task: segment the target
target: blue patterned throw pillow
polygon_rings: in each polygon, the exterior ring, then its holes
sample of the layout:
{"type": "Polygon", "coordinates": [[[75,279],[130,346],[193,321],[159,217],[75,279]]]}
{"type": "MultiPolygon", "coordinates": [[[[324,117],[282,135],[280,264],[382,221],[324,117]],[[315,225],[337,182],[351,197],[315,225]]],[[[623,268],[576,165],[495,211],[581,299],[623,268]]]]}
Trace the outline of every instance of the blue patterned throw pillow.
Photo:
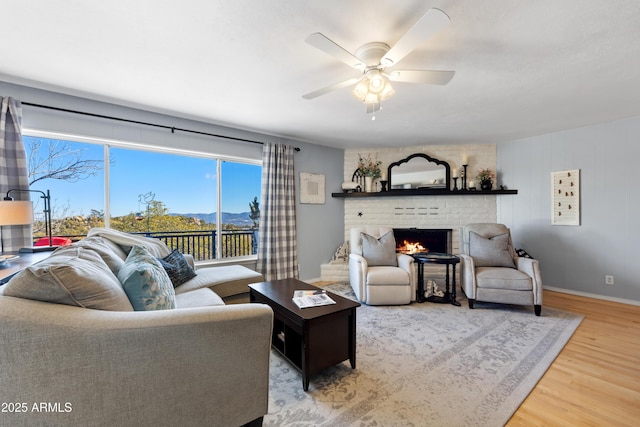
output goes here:
{"type": "Polygon", "coordinates": [[[118,273],[118,277],[135,311],[162,310],[175,308],[175,293],[173,285],[167,273],[158,260],[142,246],[134,246],[131,250],[123,266],[118,273]]]}
{"type": "Polygon", "coordinates": [[[171,252],[170,254],[163,258],[157,258],[167,273],[174,287],[176,287],[186,282],[196,276],[196,273],[186,259],[183,254],[176,249],[171,252]]]}

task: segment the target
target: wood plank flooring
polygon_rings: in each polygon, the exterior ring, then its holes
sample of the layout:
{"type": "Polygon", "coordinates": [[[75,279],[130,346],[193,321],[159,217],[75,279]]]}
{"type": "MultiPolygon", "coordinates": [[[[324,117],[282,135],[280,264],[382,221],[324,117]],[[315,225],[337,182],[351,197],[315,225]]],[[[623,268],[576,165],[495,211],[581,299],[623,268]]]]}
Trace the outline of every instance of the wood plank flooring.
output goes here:
{"type": "Polygon", "coordinates": [[[543,315],[545,306],[558,308],[582,314],[586,316],[568,343],[536,386],[507,424],[511,427],[524,426],[640,426],[640,307],[549,291],[544,291],[543,315]]]}

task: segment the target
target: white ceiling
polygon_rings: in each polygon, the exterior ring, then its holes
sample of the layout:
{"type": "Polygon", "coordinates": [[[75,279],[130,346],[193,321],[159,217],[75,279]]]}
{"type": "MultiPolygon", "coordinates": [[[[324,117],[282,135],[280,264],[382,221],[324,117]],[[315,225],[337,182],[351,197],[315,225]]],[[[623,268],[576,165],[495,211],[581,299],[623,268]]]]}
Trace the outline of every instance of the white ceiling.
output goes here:
{"type": "Polygon", "coordinates": [[[640,0],[351,0],[197,0],[179,2],[163,0],[115,0],[96,2],[77,0],[0,0],[4,36],[0,48],[0,79],[86,97],[329,146],[348,148],[437,144],[493,143],[570,128],[640,115],[640,0]],[[432,6],[445,11],[451,18],[450,25],[418,47],[399,64],[405,69],[456,70],[456,75],[447,86],[413,85],[395,82],[396,95],[387,101],[373,122],[347,87],[310,101],[301,95],[358,75],[357,71],[304,42],[309,33],[321,32],[351,52],[367,42],[380,41],[392,45],[432,6]]]}

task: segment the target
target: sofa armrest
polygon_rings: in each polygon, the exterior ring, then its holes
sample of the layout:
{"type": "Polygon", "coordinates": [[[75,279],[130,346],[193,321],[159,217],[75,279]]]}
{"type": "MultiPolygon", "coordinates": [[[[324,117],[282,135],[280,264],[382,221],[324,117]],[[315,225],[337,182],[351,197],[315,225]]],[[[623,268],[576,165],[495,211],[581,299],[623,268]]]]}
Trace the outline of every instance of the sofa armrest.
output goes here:
{"type": "Polygon", "coordinates": [[[192,254],[183,254],[188,264],[195,270],[196,270],[195,260],[192,254]]]}
{"type": "Polygon", "coordinates": [[[368,264],[365,258],[359,254],[351,253],[349,256],[349,277],[351,286],[358,300],[362,301],[366,300],[366,277],[368,266],[368,264]]]}
{"type": "Polygon", "coordinates": [[[397,257],[398,267],[408,272],[411,288],[411,300],[414,301],[415,300],[417,285],[417,274],[414,267],[415,263],[415,259],[411,256],[406,254],[399,253],[395,256],[397,257]]]}
{"type": "Polygon", "coordinates": [[[535,259],[522,257],[516,257],[516,265],[517,269],[525,273],[530,276],[532,280],[534,299],[534,305],[542,305],[543,295],[543,291],[542,282],[539,264],[539,261],[535,259]]]}
{"type": "Polygon", "coordinates": [[[268,409],[269,360],[273,315],[272,310],[266,305],[252,304],[145,312],[109,312],[0,296],[0,391],[0,402],[25,402],[29,411],[21,413],[0,414],[2,425],[97,425],[109,420],[111,425],[241,425],[266,414],[268,409]],[[59,405],[54,413],[32,411],[32,405],[42,402],[59,405]]]}
{"type": "Polygon", "coordinates": [[[460,279],[461,287],[468,299],[476,299],[476,286],[475,267],[473,259],[471,256],[463,254],[458,254],[462,262],[460,270],[460,279]]]}

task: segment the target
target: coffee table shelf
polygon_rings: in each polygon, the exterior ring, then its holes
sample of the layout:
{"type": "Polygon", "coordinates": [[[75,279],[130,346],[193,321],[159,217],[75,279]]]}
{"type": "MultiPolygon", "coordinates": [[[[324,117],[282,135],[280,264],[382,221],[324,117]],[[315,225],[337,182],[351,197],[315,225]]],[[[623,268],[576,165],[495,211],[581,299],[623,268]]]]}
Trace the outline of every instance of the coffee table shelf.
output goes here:
{"type": "Polygon", "coordinates": [[[292,302],[293,290],[318,290],[319,288],[295,279],[284,279],[275,281],[250,284],[250,302],[268,304],[274,312],[274,324],[272,336],[272,347],[281,354],[302,373],[303,390],[308,391],[310,376],[348,359],[354,370],[356,366],[356,309],[361,304],[332,293],[328,293],[337,304],[301,309],[292,302]]]}

